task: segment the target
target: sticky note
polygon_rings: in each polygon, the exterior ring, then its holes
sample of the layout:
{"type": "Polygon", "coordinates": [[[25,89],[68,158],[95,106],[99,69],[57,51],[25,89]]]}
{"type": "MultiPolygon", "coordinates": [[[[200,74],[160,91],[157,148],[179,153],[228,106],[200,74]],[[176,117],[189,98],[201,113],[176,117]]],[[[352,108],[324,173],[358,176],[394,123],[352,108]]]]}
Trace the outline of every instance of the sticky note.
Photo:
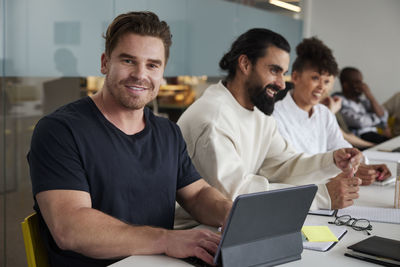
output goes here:
{"type": "Polygon", "coordinates": [[[302,228],[302,232],[306,237],[309,242],[338,242],[337,238],[332,232],[329,228],[328,226],[303,226],[302,228]]]}

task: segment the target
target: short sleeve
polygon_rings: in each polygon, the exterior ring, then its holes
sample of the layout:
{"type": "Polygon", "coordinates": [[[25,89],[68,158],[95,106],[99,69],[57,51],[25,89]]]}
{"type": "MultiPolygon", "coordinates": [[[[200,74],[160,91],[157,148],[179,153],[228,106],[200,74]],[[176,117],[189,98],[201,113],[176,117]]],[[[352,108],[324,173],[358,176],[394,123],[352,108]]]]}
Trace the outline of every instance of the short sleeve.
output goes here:
{"type": "Polygon", "coordinates": [[[179,154],[178,178],[177,181],[177,190],[190,184],[200,179],[201,177],[200,175],[195,168],[190,157],[189,156],[187,151],[187,147],[182,135],[182,134],[178,126],[176,126],[176,128],[178,132],[179,154]]]}
{"type": "Polygon", "coordinates": [[[76,190],[89,191],[89,187],[76,144],[74,140],[72,131],[67,124],[57,119],[45,117],[38,122],[33,134],[31,144],[31,148],[27,156],[30,167],[30,172],[32,183],[33,192],[34,196],[40,192],[48,190],[64,189],[65,190],[76,190]]]}

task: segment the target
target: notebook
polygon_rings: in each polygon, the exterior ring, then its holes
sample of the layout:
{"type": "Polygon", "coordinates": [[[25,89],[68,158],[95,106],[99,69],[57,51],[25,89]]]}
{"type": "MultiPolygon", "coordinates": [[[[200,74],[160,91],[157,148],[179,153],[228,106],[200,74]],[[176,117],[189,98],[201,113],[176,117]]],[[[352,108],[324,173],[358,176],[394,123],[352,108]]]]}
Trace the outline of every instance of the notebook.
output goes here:
{"type": "Polygon", "coordinates": [[[387,266],[400,266],[400,241],[381,237],[377,236],[372,236],[357,243],[348,247],[351,251],[344,254],[347,256],[352,257],[363,260],[376,263],[387,266]]]}
{"type": "Polygon", "coordinates": [[[268,191],[257,193],[240,195],[235,199],[216,254],[214,259],[214,263],[221,266],[251,266],[255,265],[270,266],[281,264],[287,262],[301,259],[301,254],[303,250],[301,230],[309,209],[316,193],[317,189],[316,185],[301,186],[268,191]]]}
{"type": "MultiPolygon", "coordinates": [[[[333,247],[339,242],[310,242],[304,238],[303,241],[303,247],[306,249],[318,251],[328,251],[333,247]]],[[[329,227],[332,232],[337,238],[340,241],[345,234],[347,233],[347,229],[343,227],[338,226],[334,225],[330,225],[329,227]]]]}
{"type": "Polygon", "coordinates": [[[334,216],[337,211],[337,210],[320,209],[316,209],[318,210],[311,210],[307,213],[313,215],[330,216],[334,216]]]}

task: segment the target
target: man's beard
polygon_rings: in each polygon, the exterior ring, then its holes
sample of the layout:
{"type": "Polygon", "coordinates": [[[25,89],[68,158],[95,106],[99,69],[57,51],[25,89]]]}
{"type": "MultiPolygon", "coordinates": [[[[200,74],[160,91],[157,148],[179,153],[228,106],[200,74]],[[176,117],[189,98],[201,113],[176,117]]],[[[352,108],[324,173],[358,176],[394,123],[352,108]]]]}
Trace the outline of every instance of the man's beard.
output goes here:
{"type": "Polygon", "coordinates": [[[253,104],[261,111],[265,114],[269,116],[273,113],[274,110],[275,96],[273,97],[268,96],[266,92],[267,88],[270,88],[277,92],[281,89],[277,86],[273,84],[269,84],[263,88],[259,86],[256,86],[252,88],[249,88],[250,99],[253,104]]]}
{"type": "Polygon", "coordinates": [[[127,109],[135,110],[143,108],[146,104],[153,100],[156,97],[157,93],[151,83],[146,81],[135,79],[137,78],[129,78],[124,80],[118,81],[110,79],[106,75],[106,80],[107,88],[109,88],[109,92],[118,103],[123,107],[127,109]],[[133,85],[142,86],[149,88],[148,92],[141,97],[139,96],[135,97],[127,93],[124,88],[125,84],[129,84],[133,85]]]}

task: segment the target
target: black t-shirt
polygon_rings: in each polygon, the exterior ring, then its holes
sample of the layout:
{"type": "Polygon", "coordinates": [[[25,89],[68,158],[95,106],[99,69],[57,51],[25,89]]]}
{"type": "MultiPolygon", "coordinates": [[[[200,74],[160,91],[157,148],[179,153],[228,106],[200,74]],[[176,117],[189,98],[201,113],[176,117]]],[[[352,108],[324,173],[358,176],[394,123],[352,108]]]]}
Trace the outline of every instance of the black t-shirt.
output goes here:
{"type": "MultiPolygon", "coordinates": [[[[200,178],[187,153],[186,146],[178,126],[169,120],[155,116],[147,107],[144,109],[145,127],[141,132],[133,135],[127,135],[117,128],[104,117],[90,97],[86,97],[63,107],[39,121],[32,136],[31,149],[28,155],[34,197],[41,191],[60,189],[85,191],[90,193],[93,208],[103,212],[130,224],[155,226],[172,229],[174,219],[176,191],[200,178]]],[[[58,248],[41,217],[41,227],[47,240],[50,257],[53,264],[57,266],[88,266],[92,263],[96,266],[107,265],[114,261],[94,260],[73,252],[63,251],[58,248]]],[[[35,210],[41,214],[35,198],[35,210]]]]}

